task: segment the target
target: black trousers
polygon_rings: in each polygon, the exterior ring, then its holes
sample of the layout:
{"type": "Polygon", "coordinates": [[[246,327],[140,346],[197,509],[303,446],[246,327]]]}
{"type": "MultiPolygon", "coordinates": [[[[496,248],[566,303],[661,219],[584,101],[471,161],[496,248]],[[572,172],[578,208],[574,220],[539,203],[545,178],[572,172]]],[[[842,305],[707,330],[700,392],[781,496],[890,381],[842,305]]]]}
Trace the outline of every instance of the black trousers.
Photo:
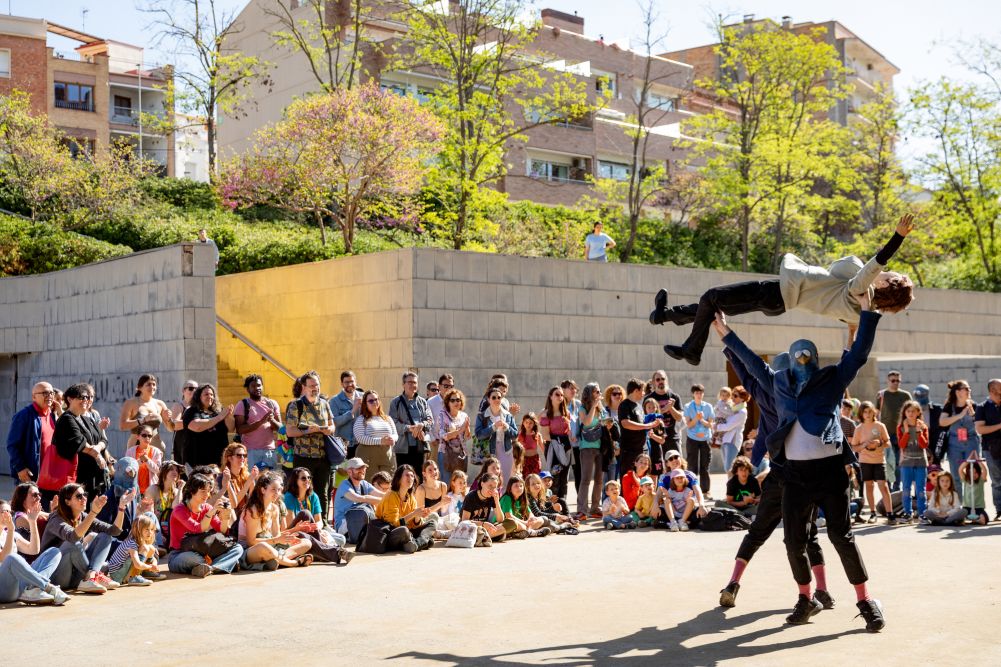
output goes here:
{"type": "Polygon", "coordinates": [[[319,497],[324,523],[328,522],[328,510],[331,469],[329,462],[325,457],[321,458],[311,458],[294,455],[293,462],[293,467],[303,467],[309,470],[312,477],[313,488],[319,497]]]}
{"type": "Polygon", "coordinates": [[[423,467],[426,455],[422,447],[409,447],[406,453],[396,453],[397,467],[407,464],[413,467],[419,481],[422,482],[423,467]]]}
{"type": "Polygon", "coordinates": [[[691,439],[686,436],[686,458],[690,471],[698,475],[700,485],[704,494],[709,493],[711,479],[710,474],[711,446],[709,442],[691,439]]]}
{"type": "Polygon", "coordinates": [[[827,524],[827,533],[840,558],[848,579],[853,585],[867,582],[868,576],[853,535],[849,505],[849,479],[845,469],[844,458],[840,455],[822,459],[806,461],[787,461],[783,466],[785,473],[784,488],[782,501],[785,545],[794,578],[799,585],[810,584],[811,573],[806,554],[807,543],[815,505],[823,511],[827,524]]]}
{"type": "MultiPolygon", "coordinates": [[[[748,563],[769,538],[782,520],[783,472],[780,466],[773,465],[771,471],[765,478],[761,486],[762,491],[756,514],[750,527],[745,535],[735,557],[748,563]]],[[[816,521],[817,511],[815,506],[807,535],[806,552],[811,567],[824,564],[823,553],[818,541],[816,521]]]]}
{"type": "Polygon", "coordinates": [[[769,316],[776,316],[784,313],[786,309],[782,298],[778,279],[763,281],[750,281],[715,287],[704,293],[697,306],[692,305],[681,307],[675,310],[689,313],[695,310],[692,332],[684,344],[686,353],[700,355],[704,348],[717,311],[721,311],[728,315],[738,315],[753,312],[761,312],[769,316]]]}
{"type": "MultiPolygon", "coordinates": [[[[582,474],[581,469],[580,452],[579,447],[572,447],[571,457],[572,455],[571,466],[573,471],[575,488],[579,494],[581,482],[581,476],[582,474]]],[[[566,496],[565,492],[561,495],[566,496]]]]}

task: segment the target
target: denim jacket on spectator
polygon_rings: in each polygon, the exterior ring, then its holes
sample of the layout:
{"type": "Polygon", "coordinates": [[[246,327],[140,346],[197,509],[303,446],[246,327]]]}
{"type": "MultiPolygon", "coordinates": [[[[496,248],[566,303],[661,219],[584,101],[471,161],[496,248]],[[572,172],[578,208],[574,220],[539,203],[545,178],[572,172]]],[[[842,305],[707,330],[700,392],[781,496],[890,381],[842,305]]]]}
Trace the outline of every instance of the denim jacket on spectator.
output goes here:
{"type": "Polygon", "coordinates": [[[352,414],[354,400],[363,398],[362,392],[355,390],[353,397],[349,398],[343,390],[329,400],[329,405],[336,428],[336,435],[349,444],[355,444],[355,440],[353,432],[353,426],[357,415],[352,414]]]}

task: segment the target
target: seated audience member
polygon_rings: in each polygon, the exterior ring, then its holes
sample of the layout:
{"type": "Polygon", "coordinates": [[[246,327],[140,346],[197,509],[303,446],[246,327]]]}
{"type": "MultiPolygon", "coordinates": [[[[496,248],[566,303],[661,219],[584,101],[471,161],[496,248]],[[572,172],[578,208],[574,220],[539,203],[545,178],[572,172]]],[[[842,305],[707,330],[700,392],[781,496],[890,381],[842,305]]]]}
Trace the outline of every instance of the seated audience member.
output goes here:
{"type": "Polygon", "coordinates": [[[137,479],[140,493],[145,494],[150,485],[155,484],[158,477],[163,458],[163,452],[151,444],[154,436],[154,430],[149,426],[145,425],[139,428],[137,443],[126,450],[125,457],[134,459],[139,463],[137,479]]]}
{"type": "Polygon", "coordinates": [[[602,505],[602,521],[605,528],[614,530],[621,528],[634,529],[636,525],[625,500],[621,497],[619,483],[615,480],[610,480],[605,485],[604,489],[607,496],[602,505]]]}
{"type": "Polygon", "coordinates": [[[349,542],[355,542],[362,527],[375,517],[375,508],[382,500],[384,493],[366,480],[367,465],[360,457],[354,457],[346,462],[347,479],[343,481],[337,490],[334,505],[334,529],[340,534],[347,536],[349,542]]]}
{"type": "MultiPolygon", "coordinates": [[[[33,522],[40,536],[43,531],[49,516],[42,504],[42,493],[36,484],[32,482],[18,484],[15,488],[10,504],[17,534],[26,540],[31,540],[32,521],[28,516],[33,512],[38,512],[33,522]]],[[[35,558],[35,554],[28,554],[20,549],[18,550],[28,563],[32,563],[35,558]]]]}
{"type": "Polygon", "coordinates": [[[666,505],[670,499],[668,493],[671,487],[671,476],[674,471],[681,471],[686,481],[686,488],[691,489],[695,507],[695,516],[700,519],[709,511],[697,475],[687,469],[687,463],[677,450],[668,450],[665,454],[665,464],[668,471],[661,478],[659,485],[655,493],[655,501],[652,513],[656,528],[670,528],[670,520],[665,511],[666,505]]]}
{"type": "Polygon", "coordinates": [[[31,502],[25,516],[30,536],[26,539],[16,532],[11,506],[0,499],[0,604],[20,601],[29,604],[64,604],[68,597],[50,578],[58,566],[62,555],[58,548],[52,547],[39,555],[40,540],[37,523],[40,513],[40,493],[37,502],[31,502]],[[37,556],[30,565],[21,553],[37,556]]]}
{"type": "MultiPolygon", "coordinates": [[[[332,528],[325,528],[319,498],[313,489],[311,472],[304,466],[292,470],[288,476],[288,488],[283,497],[285,516],[281,526],[289,533],[310,541],[311,545],[310,553],[317,561],[337,563],[344,562],[349,563],[354,555],[343,548],[346,543],[345,536],[334,532],[332,528]]],[[[337,505],[335,500],[335,513],[337,505]]]]}
{"type": "Polygon", "coordinates": [[[652,526],[654,523],[654,518],[652,514],[654,507],[655,500],[653,479],[648,476],[643,476],[640,481],[640,494],[635,504],[632,514],[637,526],[652,526]]]}
{"type": "Polygon", "coordinates": [[[249,496],[260,474],[257,468],[249,469],[247,465],[248,451],[245,445],[237,441],[228,445],[223,452],[220,463],[221,476],[217,481],[219,488],[225,493],[233,508],[240,508],[249,496]]]}
{"type": "Polygon", "coordinates": [[[150,514],[141,514],[133,523],[130,536],[119,544],[108,563],[109,577],[118,583],[133,586],[149,586],[153,581],[166,577],[158,570],[157,553],[155,538],[157,531],[157,520],[150,514]]]}
{"type": "Polygon", "coordinates": [[[213,482],[210,477],[195,473],[185,484],[182,495],[182,503],[176,506],[171,514],[170,537],[170,552],[168,556],[168,567],[171,573],[190,574],[198,578],[203,578],[214,573],[231,573],[237,567],[244,550],[239,544],[235,544],[208,562],[205,556],[195,551],[183,551],[181,545],[187,535],[210,531],[227,534],[236,518],[227,496],[221,494],[213,506],[207,502],[213,489],[213,482]]]}
{"type": "Polygon", "coordinates": [[[962,525],[968,512],[962,505],[961,499],[955,489],[954,481],[950,472],[943,470],[936,475],[936,486],[929,494],[927,508],[924,516],[925,522],[934,525],[962,525]]]}
{"type": "Polygon", "coordinates": [[[500,461],[495,457],[487,457],[483,462],[479,473],[470,486],[471,491],[478,490],[482,479],[489,474],[493,474],[498,480],[498,488],[503,480],[501,465],[500,461]]]}
{"type": "Polygon", "coordinates": [[[372,476],[371,482],[374,487],[383,494],[388,493],[391,489],[392,479],[392,475],[383,471],[381,471],[372,476]]]}
{"type": "Polygon", "coordinates": [[[698,515],[694,511],[696,507],[694,493],[684,470],[675,469],[668,475],[669,487],[663,495],[663,505],[669,528],[673,532],[689,530],[689,523],[698,519],[698,515]]]}
{"type": "Polygon", "coordinates": [[[128,492],[122,497],[114,523],[110,525],[96,518],[108,501],[108,496],[101,495],[92,500],[90,511],[86,512],[87,494],[81,484],[72,483],[64,486],[58,493],[56,511],[51,514],[41,540],[42,551],[57,546],[63,554],[61,560],[50,580],[65,590],[75,590],[85,593],[104,594],[107,590],[118,588],[119,584],[101,572],[113,545],[113,539],[121,534],[126,507],[134,499],[135,491],[128,492]]]}
{"type": "MultiPolygon", "coordinates": [[[[131,533],[132,524],[141,511],[141,505],[145,506],[147,511],[152,511],[152,506],[140,494],[137,479],[140,468],[138,461],[129,457],[124,457],[117,460],[114,467],[115,471],[111,484],[106,493],[108,501],[98,515],[98,519],[106,523],[114,522],[118,508],[125,508],[121,511],[123,518],[121,525],[123,540],[131,533]],[[123,499],[126,494],[132,499],[127,502],[123,499]]],[[[116,538],[111,554],[120,542],[116,538]]]]}
{"type": "Polygon", "coordinates": [[[577,524],[571,517],[554,510],[548,497],[546,487],[539,475],[528,475],[525,481],[526,491],[529,507],[533,515],[545,519],[545,526],[560,534],[578,534],[577,524]]]}
{"type": "Polygon", "coordinates": [[[448,496],[449,490],[448,486],[440,480],[439,470],[436,461],[429,459],[423,464],[423,481],[417,487],[415,494],[418,507],[428,508],[434,516],[435,524],[439,523],[438,518],[448,514],[447,510],[451,501],[448,496]]]}
{"type": "Polygon", "coordinates": [[[960,476],[962,480],[962,502],[970,522],[985,525],[990,521],[985,508],[985,484],[988,474],[988,470],[982,459],[977,457],[975,451],[970,457],[960,465],[960,476]]]}
{"type": "Polygon", "coordinates": [[[265,570],[273,571],[281,567],[304,567],[313,563],[313,557],[308,553],[311,547],[310,541],[292,534],[293,529],[281,530],[282,506],[279,501],[282,490],[281,478],[274,473],[266,472],[258,477],[241,517],[238,530],[240,545],[244,550],[244,561],[248,566],[263,562],[265,570]]]}
{"type": "Polygon", "coordinates": [[[515,539],[521,539],[527,537],[543,537],[550,534],[551,530],[545,526],[546,520],[542,517],[537,517],[532,512],[528,500],[525,484],[522,478],[518,476],[512,476],[508,482],[505,494],[500,498],[500,503],[505,519],[515,523],[516,529],[510,536],[515,539]]]}
{"type": "Polygon", "coordinates": [[[170,516],[174,508],[181,503],[184,482],[182,478],[183,466],[177,462],[167,460],[160,469],[159,479],[147,489],[144,497],[147,503],[152,503],[152,512],[160,525],[157,534],[157,546],[164,549],[162,556],[166,554],[166,548],[169,544],[169,532],[170,516]]]}
{"type": "Polygon", "coordinates": [[[426,521],[432,512],[427,508],[418,506],[415,492],[417,484],[416,473],[410,465],[405,464],[398,467],[394,475],[389,492],[384,496],[375,510],[376,518],[388,523],[392,528],[386,543],[387,551],[402,551],[406,553],[413,553],[419,550],[430,549],[434,543],[433,536],[435,528],[435,521],[426,521]]]}
{"type": "Polygon", "coordinates": [[[499,480],[496,474],[488,473],[478,479],[479,487],[475,490],[471,490],[464,499],[462,509],[462,521],[469,520],[483,528],[492,541],[503,541],[509,531],[514,533],[515,523],[505,525],[504,514],[500,504],[500,494],[498,490],[499,480]]]}
{"type": "Polygon", "coordinates": [[[730,472],[731,477],[727,483],[726,494],[726,501],[721,505],[738,510],[748,517],[754,516],[761,496],[761,488],[759,482],[753,475],[753,467],[748,459],[739,455],[733,462],[730,472]]]}
{"type": "Polygon", "coordinates": [[[634,469],[628,471],[623,475],[621,483],[622,491],[621,495],[625,500],[630,509],[634,508],[637,500],[641,492],[641,479],[650,472],[651,460],[650,456],[644,453],[637,456],[634,465],[634,469]]]}

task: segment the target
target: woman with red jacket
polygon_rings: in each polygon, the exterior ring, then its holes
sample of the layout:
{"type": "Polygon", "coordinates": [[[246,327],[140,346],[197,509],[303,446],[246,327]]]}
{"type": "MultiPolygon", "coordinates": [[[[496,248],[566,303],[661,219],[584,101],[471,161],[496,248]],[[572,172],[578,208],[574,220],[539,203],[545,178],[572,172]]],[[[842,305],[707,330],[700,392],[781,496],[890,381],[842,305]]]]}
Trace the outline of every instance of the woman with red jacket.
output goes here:
{"type": "Polygon", "coordinates": [[[650,474],[651,458],[646,453],[638,455],[634,463],[634,469],[629,471],[622,476],[622,488],[621,495],[626,502],[630,510],[635,509],[635,505],[641,491],[641,481],[643,477],[650,474]]]}
{"type": "Polygon", "coordinates": [[[897,430],[897,438],[900,450],[899,470],[901,481],[901,491],[903,510],[903,520],[915,522],[924,514],[926,507],[926,499],[924,491],[927,473],[927,464],[926,451],[929,440],[929,428],[921,418],[922,414],[920,403],[910,400],[903,404],[897,430]],[[911,497],[912,485],[917,499],[917,512],[913,514],[911,497]]]}

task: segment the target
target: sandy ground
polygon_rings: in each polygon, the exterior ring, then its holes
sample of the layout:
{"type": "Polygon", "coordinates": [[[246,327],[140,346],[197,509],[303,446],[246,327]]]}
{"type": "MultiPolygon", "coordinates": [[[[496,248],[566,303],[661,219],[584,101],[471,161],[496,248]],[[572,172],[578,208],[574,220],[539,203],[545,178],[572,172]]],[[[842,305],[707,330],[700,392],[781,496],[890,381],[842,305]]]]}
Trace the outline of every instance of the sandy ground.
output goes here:
{"type": "MultiPolygon", "coordinates": [[[[996,665],[1001,659],[1001,573],[1001,522],[974,528],[891,527],[880,524],[859,529],[858,538],[871,578],[871,591],[884,603],[888,627],[878,635],[867,634],[855,608],[853,592],[825,535],[820,537],[829,561],[828,586],[838,605],[802,627],[783,625],[796,595],[779,533],[770,540],[748,567],[735,609],[718,608],[718,590],[727,582],[742,533],[586,530],[577,536],[554,536],[469,550],[438,548],[420,554],[360,555],[348,566],[316,565],[305,570],[214,576],[201,580],[176,576],[147,588],[124,588],[101,597],[74,596],[63,609],[0,605],[0,634],[12,664],[147,665],[207,664],[331,664],[348,660],[352,666],[387,662],[420,665],[542,664],[549,665],[780,665],[903,664],[996,665]]],[[[2,478],[0,493],[9,497],[9,478],[2,478]]]]}

